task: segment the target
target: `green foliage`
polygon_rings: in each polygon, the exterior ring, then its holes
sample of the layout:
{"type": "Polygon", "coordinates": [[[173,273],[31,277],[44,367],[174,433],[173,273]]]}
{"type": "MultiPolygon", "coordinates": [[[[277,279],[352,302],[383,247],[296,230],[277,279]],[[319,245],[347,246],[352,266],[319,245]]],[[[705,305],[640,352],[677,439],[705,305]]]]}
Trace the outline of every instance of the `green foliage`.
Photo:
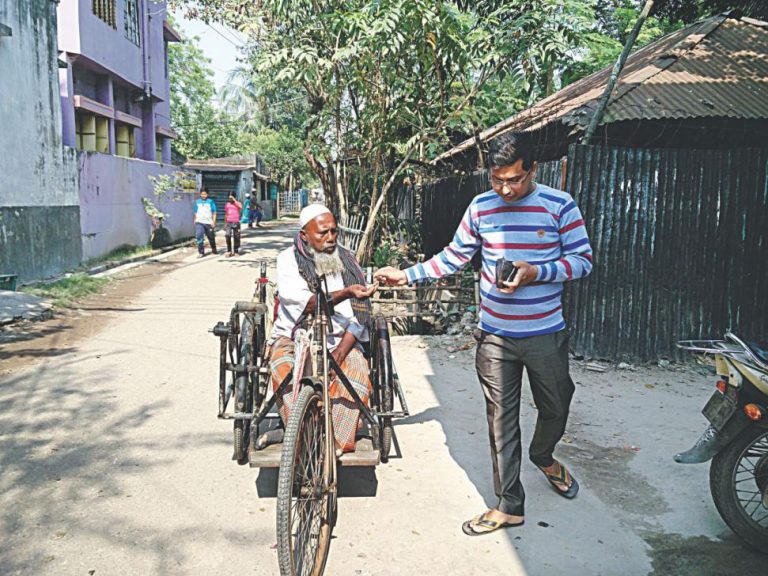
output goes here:
{"type": "MultiPolygon", "coordinates": [[[[412,168],[414,159],[424,164],[451,145],[519,111],[570,82],[614,62],[638,13],[637,0],[478,0],[470,1],[382,0],[350,0],[342,3],[320,0],[178,0],[193,16],[225,22],[251,37],[243,71],[238,73],[240,89],[230,91],[230,111],[253,123],[249,145],[270,156],[277,172],[290,171],[272,150],[284,150],[277,134],[286,126],[294,139],[302,129],[303,153],[325,190],[327,203],[342,215],[352,203],[368,208],[368,224],[358,255],[369,249],[378,215],[392,186],[399,183],[412,168]],[[276,117],[277,102],[295,102],[301,107],[292,114],[276,117]]],[[[649,20],[639,42],[645,43],[672,29],[665,19],[649,20]]]]}
{"type": "Polygon", "coordinates": [[[141,199],[144,209],[148,216],[157,222],[158,227],[162,227],[162,220],[166,219],[168,215],[157,207],[156,201],[176,201],[181,198],[180,193],[189,177],[186,173],[179,171],[172,174],[161,174],[157,176],[151,175],[148,177],[153,187],[154,200],[143,196],[141,199]]]}
{"type": "Polygon", "coordinates": [[[34,284],[20,288],[23,291],[41,297],[52,299],[55,307],[72,307],[77,301],[82,299],[89,295],[99,292],[110,281],[105,278],[98,278],[82,273],[75,273],[55,282],[34,284]]]}
{"type": "MultiPolygon", "coordinates": [[[[636,0],[596,0],[593,26],[584,36],[583,46],[576,60],[563,66],[561,71],[562,85],[564,86],[615,63],[634,26],[641,11],[643,3],[636,0]]],[[[634,45],[635,50],[682,26],[682,22],[671,23],[667,18],[649,16],[646,20],[634,45]]]]}
{"type": "Polygon", "coordinates": [[[153,201],[143,196],[141,199],[144,209],[148,216],[154,220],[163,220],[167,215],[157,207],[153,201]]]}
{"type": "Polygon", "coordinates": [[[230,117],[235,118],[246,132],[255,133],[266,127],[277,131],[284,129],[301,138],[308,113],[307,97],[301,89],[293,84],[276,81],[271,75],[259,74],[252,66],[238,66],[229,73],[227,83],[222,89],[220,96],[224,109],[230,117]]]}
{"type": "Polygon", "coordinates": [[[303,154],[303,142],[298,135],[286,127],[276,131],[270,128],[263,128],[256,133],[243,135],[248,149],[256,151],[262,158],[270,170],[271,177],[280,182],[285,182],[292,173],[294,177],[294,187],[298,187],[299,183],[313,178],[303,154]]]}
{"type": "Polygon", "coordinates": [[[388,240],[381,241],[374,247],[371,259],[371,265],[376,269],[387,266],[398,266],[400,263],[400,252],[397,245],[388,240]]]}
{"type": "Polygon", "coordinates": [[[215,87],[212,80],[213,74],[209,67],[210,61],[197,45],[197,37],[180,42],[168,44],[172,125],[179,134],[179,138],[174,140],[173,147],[176,152],[188,158],[206,159],[234,155],[242,151],[241,140],[236,123],[221,111],[214,107],[215,87]]]}
{"type": "Polygon", "coordinates": [[[710,16],[732,10],[738,10],[745,16],[768,21],[768,3],[764,0],[656,0],[653,9],[652,14],[658,17],[665,18],[673,22],[680,22],[689,23],[710,16]]]}

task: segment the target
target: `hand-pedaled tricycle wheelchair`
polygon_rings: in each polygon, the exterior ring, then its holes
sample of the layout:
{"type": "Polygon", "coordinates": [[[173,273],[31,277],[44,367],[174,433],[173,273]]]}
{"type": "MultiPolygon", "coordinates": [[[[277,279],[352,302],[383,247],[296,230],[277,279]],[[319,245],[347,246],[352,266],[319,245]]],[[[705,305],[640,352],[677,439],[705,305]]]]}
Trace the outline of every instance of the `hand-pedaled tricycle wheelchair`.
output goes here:
{"type": "Polygon", "coordinates": [[[324,570],[337,511],[337,466],[374,466],[389,459],[393,438],[392,420],[409,414],[392,357],[387,323],[383,317],[376,317],[369,326],[370,340],[366,350],[372,386],[370,408],[365,406],[328,349],[327,336],[333,314],[333,305],[322,277],[315,295],[315,309],[305,322],[303,344],[296,344],[294,369],[272,393],[268,330],[278,308],[269,302],[268,292],[273,286],[267,276],[267,261],[262,261],[254,295],[251,301],[237,301],[232,309],[228,322],[218,322],[211,331],[220,338],[220,353],[218,418],[234,420],[234,459],[241,464],[249,463],[251,467],[279,467],[277,495],[277,526],[278,556],[281,576],[321,575],[324,570]],[[356,450],[337,458],[334,445],[329,386],[332,371],[355,400],[370,435],[357,440],[356,450]],[[280,416],[274,409],[277,397],[282,397],[292,384],[294,372],[300,373],[299,388],[294,390],[294,403],[285,426],[283,442],[260,450],[254,449],[261,430],[280,423],[280,416]],[[401,411],[394,411],[395,395],[399,400],[401,411]],[[227,412],[229,401],[233,400],[233,411],[227,412]]]}

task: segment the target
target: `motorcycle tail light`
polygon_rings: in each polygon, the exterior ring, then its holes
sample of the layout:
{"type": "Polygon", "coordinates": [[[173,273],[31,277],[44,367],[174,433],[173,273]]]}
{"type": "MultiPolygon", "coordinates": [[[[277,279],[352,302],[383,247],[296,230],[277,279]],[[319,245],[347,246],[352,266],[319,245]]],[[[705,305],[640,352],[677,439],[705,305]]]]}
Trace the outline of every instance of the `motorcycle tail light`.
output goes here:
{"type": "Polygon", "coordinates": [[[716,384],[717,389],[722,393],[725,394],[727,389],[727,383],[723,380],[719,380],[716,384]]]}
{"type": "Polygon", "coordinates": [[[758,405],[754,404],[746,404],[743,409],[746,416],[750,419],[754,421],[758,421],[758,420],[762,419],[763,415],[762,409],[758,405]]]}

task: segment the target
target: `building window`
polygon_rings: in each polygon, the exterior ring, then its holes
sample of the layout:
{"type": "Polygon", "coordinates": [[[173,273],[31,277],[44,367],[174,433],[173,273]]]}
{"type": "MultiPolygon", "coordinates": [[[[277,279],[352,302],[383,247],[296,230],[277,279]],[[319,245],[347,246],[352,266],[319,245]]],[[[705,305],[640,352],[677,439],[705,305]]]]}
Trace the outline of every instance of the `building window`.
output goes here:
{"type": "Polygon", "coordinates": [[[126,124],[116,123],[115,129],[116,137],[116,155],[133,158],[136,158],[135,135],[134,127],[126,124]]]}
{"type": "Polygon", "coordinates": [[[112,27],[116,29],[116,0],[92,0],[92,10],[93,14],[112,27]]]}
{"type": "Polygon", "coordinates": [[[125,24],[125,37],[138,46],[140,46],[140,22],[138,0],[126,0],[124,16],[125,24]]]}
{"type": "Polygon", "coordinates": [[[164,138],[160,136],[156,136],[155,162],[162,163],[162,150],[164,138]]]}
{"type": "Polygon", "coordinates": [[[76,113],[76,146],[78,150],[94,151],[104,153],[109,153],[109,122],[107,118],[87,113],[76,113]]]}

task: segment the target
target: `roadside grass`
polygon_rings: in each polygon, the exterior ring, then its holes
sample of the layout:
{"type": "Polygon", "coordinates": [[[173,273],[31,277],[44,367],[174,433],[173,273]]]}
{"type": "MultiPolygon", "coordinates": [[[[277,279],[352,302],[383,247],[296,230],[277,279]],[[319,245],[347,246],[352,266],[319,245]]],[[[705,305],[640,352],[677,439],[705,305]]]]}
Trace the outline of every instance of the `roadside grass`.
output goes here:
{"type": "Polygon", "coordinates": [[[116,261],[120,261],[131,258],[151,253],[155,250],[149,244],[138,246],[126,244],[119,247],[103,256],[89,260],[82,264],[81,268],[88,269],[103,264],[116,261]]]}
{"type": "Polygon", "coordinates": [[[54,308],[72,308],[80,300],[92,294],[100,292],[111,280],[110,278],[90,276],[86,271],[100,265],[115,263],[150,254],[158,251],[149,244],[139,246],[127,244],[117,248],[103,256],[86,261],[71,273],[62,278],[52,281],[44,281],[20,286],[17,290],[30,294],[52,300],[54,308]]]}
{"type": "Polygon", "coordinates": [[[110,279],[93,277],[83,272],[78,272],[64,278],[48,283],[37,283],[21,287],[20,291],[52,300],[55,308],[70,308],[78,301],[89,295],[99,292],[105,285],[109,283],[110,279]]]}

